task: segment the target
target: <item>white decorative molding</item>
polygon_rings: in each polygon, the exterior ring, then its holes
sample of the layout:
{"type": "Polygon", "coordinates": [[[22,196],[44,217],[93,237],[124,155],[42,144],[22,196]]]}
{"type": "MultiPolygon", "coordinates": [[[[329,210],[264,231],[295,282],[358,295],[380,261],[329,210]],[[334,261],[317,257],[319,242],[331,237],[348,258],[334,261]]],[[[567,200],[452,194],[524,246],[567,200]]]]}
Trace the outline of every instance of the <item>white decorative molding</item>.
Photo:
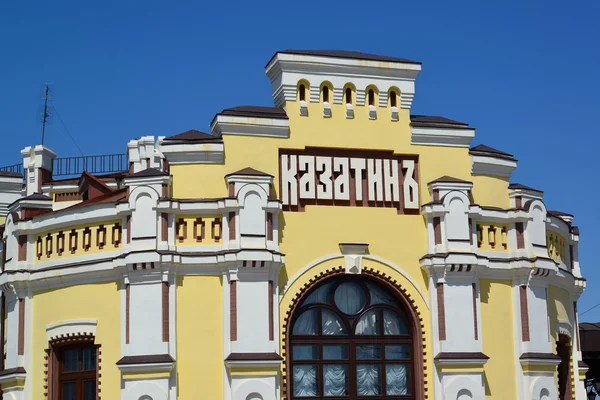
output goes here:
{"type": "Polygon", "coordinates": [[[300,115],[303,116],[308,116],[308,109],[307,102],[303,100],[299,102],[300,106],[300,115]]]}
{"type": "Polygon", "coordinates": [[[97,320],[93,319],[78,319],[76,320],[63,320],[46,326],[47,337],[49,341],[60,338],[74,336],[89,335],[96,336],[97,320]]]}
{"type": "Polygon", "coordinates": [[[175,362],[153,363],[143,363],[129,364],[121,365],[117,364],[119,370],[124,373],[152,372],[156,373],[165,372],[170,372],[174,368],[175,362]]]}
{"type": "Polygon", "coordinates": [[[218,114],[213,120],[211,124],[211,130],[214,136],[229,135],[244,135],[269,137],[288,138],[290,133],[288,119],[280,118],[253,117],[218,114]]]}
{"type": "MultiPolygon", "coordinates": [[[[421,64],[398,61],[383,61],[365,60],[349,57],[348,58],[284,53],[279,52],[273,57],[266,68],[266,72],[271,81],[273,98],[277,107],[282,107],[286,101],[296,101],[297,84],[301,80],[307,81],[310,86],[310,102],[320,102],[320,88],[325,76],[333,86],[334,101],[337,105],[336,89],[342,88],[350,82],[356,89],[356,105],[362,105],[364,101],[364,89],[371,85],[377,87],[380,93],[386,93],[392,88],[400,89],[400,102],[401,108],[410,109],[415,91],[415,80],[421,69],[421,64]]],[[[388,101],[384,95],[382,101],[388,101]]]]}
{"type": "Polygon", "coordinates": [[[166,141],[162,143],[161,148],[162,152],[169,161],[169,165],[174,165],[196,163],[205,163],[209,164],[216,163],[224,163],[224,147],[223,143],[204,143],[182,144],[170,144],[166,141]]]}
{"type": "Polygon", "coordinates": [[[354,117],[354,107],[352,104],[348,103],[346,105],[346,118],[349,119],[353,119],[354,117]]]}
{"type": "Polygon", "coordinates": [[[559,320],[558,322],[558,326],[559,334],[565,335],[572,339],[573,337],[572,333],[573,329],[573,328],[570,322],[565,320],[559,320]]]}
{"type": "Polygon", "coordinates": [[[323,117],[328,118],[332,117],[331,104],[327,102],[323,102],[323,106],[322,104],[323,110],[323,117]]]}
{"type": "Polygon", "coordinates": [[[497,157],[471,154],[471,174],[489,175],[509,177],[516,168],[517,166],[517,161],[513,159],[509,159],[497,157]]]}
{"type": "Polygon", "coordinates": [[[368,106],[369,112],[369,119],[372,120],[376,120],[377,118],[377,114],[376,107],[372,105],[370,105],[368,106]]]}
{"type": "Polygon", "coordinates": [[[345,264],[345,269],[347,274],[359,274],[362,272],[363,258],[364,255],[368,254],[368,244],[354,243],[340,243],[339,245],[341,252],[344,256],[345,264]]]}
{"type": "Polygon", "coordinates": [[[436,146],[459,147],[469,147],[475,135],[475,129],[469,128],[460,129],[450,128],[431,127],[411,126],[411,144],[416,145],[429,145],[436,146]]]}
{"type": "Polygon", "coordinates": [[[390,117],[391,121],[398,121],[399,119],[399,111],[397,107],[391,107],[391,112],[390,117]]]}

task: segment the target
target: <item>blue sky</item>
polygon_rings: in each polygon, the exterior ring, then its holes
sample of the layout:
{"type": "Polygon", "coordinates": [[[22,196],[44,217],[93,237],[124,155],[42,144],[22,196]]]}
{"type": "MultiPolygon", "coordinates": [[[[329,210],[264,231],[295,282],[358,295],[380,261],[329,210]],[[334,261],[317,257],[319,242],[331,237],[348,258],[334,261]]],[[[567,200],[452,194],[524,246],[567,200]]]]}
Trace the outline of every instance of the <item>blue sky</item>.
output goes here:
{"type": "MultiPolygon", "coordinates": [[[[513,153],[521,161],[511,180],[545,190],[547,208],[574,213],[581,230],[580,261],[589,286],[579,302],[580,313],[600,302],[600,266],[594,265],[594,248],[600,240],[598,213],[597,162],[600,131],[596,122],[600,105],[600,1],[442,1],[345,2],[308,0],[288,2],[186,1],[105,1],[101,2],[59,1],[4,2],[0,7],[0,136],[2,140],[1,166],[21,162],[19,149],[39,142],[43,82],[53,82],[53,103],[84,154],[124,153],[126,141],[142,135],[172,135],[192,128],[208,131],[213,115],[224,108],[239,105],[272,105],[269,81],[263,67],[277,49],[345,49],[422,60],[424,69],[418,78],[413,113],[441,115],[467,122],[478,129],[474,144],[482,143],[513,153]]],[[[79,155],[56,115],[47,132],[46,144],[62,156],[79,155]]],[[[600,306],[582,316],[581,321],[600,321],[600,306]]]]}

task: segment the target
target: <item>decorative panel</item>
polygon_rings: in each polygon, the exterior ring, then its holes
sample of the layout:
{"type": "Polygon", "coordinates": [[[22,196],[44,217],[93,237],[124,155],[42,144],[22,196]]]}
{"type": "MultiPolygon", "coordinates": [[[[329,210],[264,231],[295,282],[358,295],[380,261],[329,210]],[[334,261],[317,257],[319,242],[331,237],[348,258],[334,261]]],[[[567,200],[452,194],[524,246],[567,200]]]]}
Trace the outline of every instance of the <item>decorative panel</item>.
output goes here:
{"type": "Polygon", "coordinates": [[[504,224],[478,223],[476,224],[477,238],[477,244],[479,251],[488,252],[504,252],[509,250],[508,245],[508,225],[504,224]]]}
{"type": "Polygon", "coordinates": [[[546,241],[548,253],[548,256],[554,260],[560,263],[566,263],[566,258],[565,254],[566,248],[566,242],[565,238],[553,232],[548,231],[546,237],[546,241]]]}
{"type": "Polygon", "coordinates": [[[106,221],[90,224],[73,226],[40,233],[35,236],[35,263],[40,262],[98,253],[114,251],[118,249],[122,246],[122,226],[119,220],[106,221]]]}
{"type": "Polygon", "coordinates": [[[176,217],[176,244],[179,246],[196,246],[220,244],[222,239],[222,219],[221,215],[181,215],[176,217]]]}

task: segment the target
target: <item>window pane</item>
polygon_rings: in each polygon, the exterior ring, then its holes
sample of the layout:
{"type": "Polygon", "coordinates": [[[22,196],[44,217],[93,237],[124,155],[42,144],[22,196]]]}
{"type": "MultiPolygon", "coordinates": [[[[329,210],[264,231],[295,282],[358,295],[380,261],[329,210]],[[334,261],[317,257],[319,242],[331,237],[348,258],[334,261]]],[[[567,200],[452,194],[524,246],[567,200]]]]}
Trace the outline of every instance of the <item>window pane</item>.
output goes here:
{"type": "Polygon", "coordinates": [[[323,335],[337,335],[346,334],[346,330],[340,318],[334,313],[330,311],[326,310],[322,310],[322,331],[323,335]]]}
{"type": "Polygon", "coordinates": [[[380,394],[380,379],[379,381],[380,366],[371,364],[357,364],[356,370],[357,372],[357,392],[359,396],[363,396],[376,395],[380,394]]]}
{"type": "Polygon", "coordinates": [[[332,283],[330,282],[320,287],[315,290],[306,298],[302,304],[302,306],[318,303],[327,304],[329,303],[328,295],[332,283]]]}
{"type": "Polygon", "coordinates": [[[62,400],[76,400],[76,383],[74,382],[64,382],[62,385],[62,400]]]}
{"type": "Polygon", "coordinates": [[[83,400],[96,400],[96,382],[94,381],[86,381],[83,383],[84,387],[84,393],[83,400]]]}
{"type": "Polygon", "coordinates": [[[300,315],[297,319],[294,324],[293,331],[292,330],[293,335],[316,335],[317,315],[315,309],[311,309],[306,311],[300,315]]]}
{"type": "Polygon", "coordinates": [[[403,344],[399,345],[385,345],[385,355],[386,359],[405,359],[410,358],[410,346],[407,344],[403,344]]]}
{"type": "Polygon", "coordinates": [[[82,350],[82,370],[84,371],[95,370],[96,368],[96,348],[90,347],[92,348],[86,348],[82,350]]]}
{"type": "Polygon", "coordinates": [[[347,314],[357,314],[364,306],[366,301],[365,294],[362,287],[358,284],[353,282],[344,282],[337,287],[334,296],[334,300],[337,307],[343,312],[347,314]]]}
{"type": "Polygon", "coordinates": [[[340,345],[323,345],[323,359],[328,360],[344,360],[348,359],[348,349],[347,345],[344,344],[340,345]]]}
{"type": "Polygon", "coordinates": [[[62,351],[63,367],[63,372],[77,372],[78,370],[79,349],[66,349],[62,351]]]}
{"type": "Polygon", "coordinates": [[[303,397],[316,396],[317,385],[316,378],[316,365],[295,365],[293,368],[293,372],[294,396],[303,397]]]}
{"type": "Polygon", "coordinates": [[[335,364],[325,364],[323,368],[324,390],[324,396],[342,396],[348,394],[348,382],[347,365],[335,364]]]}
{"type": "Polygon", "coordinates": [[[388,395],[403,395],[408,394],[408,390],[409,374],[408,368],[406,364],[387,364],[386,367],[386,390],[388,395]]]}
{"type": "Polygon", "coordinates": [[[395,307],[399,307],[399,304],[395,297],[383,288],[373,283],[369,282],[365,282],[369,290],[370,298],[370,305],[379,304],[385,304],[390,305],[395,307]]]}
{"type": "Polygon", "coordinates": [[[318,350],[317,345],[293,345],[293,360],[311,360],[318,359],[318,350]]]}
{"type": "Polygon", "coordinates": [[[358,335],[374,335],[379,334],[378,314],[377,310],[370,310],[361,317],[358,322],[356,326],[355,333],[358,335]]]}
{"type": "Polygon", "coordinates": [[[397,314],[392,311],[388,310],[384,310],[384,335],[408,335],[408,330],[405,323],[397,314]]]}
{"type": "Polygon", "coordinates": [[[369,345],[356,345],[356,359],[360,360],[364,360],[379,359],[380,357],[380,345],[376,344],[369,345]]]}

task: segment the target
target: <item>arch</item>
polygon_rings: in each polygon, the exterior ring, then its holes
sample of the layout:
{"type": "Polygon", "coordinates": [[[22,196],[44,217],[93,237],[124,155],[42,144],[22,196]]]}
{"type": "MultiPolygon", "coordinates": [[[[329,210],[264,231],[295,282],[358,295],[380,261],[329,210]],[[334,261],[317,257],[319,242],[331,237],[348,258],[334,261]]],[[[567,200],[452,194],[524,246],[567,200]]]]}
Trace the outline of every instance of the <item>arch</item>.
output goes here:
{"type": "Polygon", "coordinates": [[[536,377],[533,381],[530,387],[531,392],[530,393],[532,400],[549,400],[558,399],[558,391],[555,384],[553,374],[547,374],[549,375],[536,377]]]}
{"type": "Polygon", "coordinates": [[[260,197],[261,201],[261,205],[263,208],[267,206],[268,198],[268,194],[262,186],[252,183],[247,183],[242,186],[237,192],[236,197],[238,198],[239,204],[242,208],[245,204],[245,200],[249,195],[253,193],[260,197]]]}
{"type": "Polygon", "coordinates": [[[531,229],[528,228],[529,236],[532,243],[533,244],[544,246],[546,245],[546,219],[547,211],[545,206],[540,200],[534,200],[529,203],[529,216],[530,220],[528,224],[531,224],[531,229]]]}
{"type": "Polygon", "coordinates": [[[443,201],[445,207],[448,212],[445,217],[445,223],[447,238],[450,240],[467,240],[470,238],[470,234],[468,220],[469,199],[463,192],[457,191],[452,191],[444,196],[443,201]]]}
{"type": "MultiPolygon", "coordinates": [[[[410,361],[404,360],[410,367],[412,395],[414,399],[420,400],[424,399],[425,383],[425,377],[421,371],[424,371],[423,364],[423,337],[421,332],[424,328],[420,321],[419,313],[415,308],[414,302],[396,282],[383,274],[370,269],[364,269],[362,275],[344,275],[344,268],[340,266],[324,274],[322,273],[299,293],[293,300],[285,321],[283,340],[286,352],[282,352],[285,357],[286,371],[293,371],[290,353],[292,341],[292,328],[298,316],[316,306],[324,312],[340,312],[333,309],[329,311],[326,305],[313,306],[308,303],[303,306],[303,302],[312,294],[321,288],[328,287],[324,290],[336,290],[345,282],[356,282],[356,284],[368,287],[370,282],[392,294],[396,302],[394,306],[371,303],[367,303],[352,320],[352,324],[343,322],[350,335],[340,337],[351,339],[362,334],[352,329],[357,329],[361,319],[365,317],[371,310],[380,308],[384,310],[380,317],[385,320],[385,310],[389,308],[391,312],[399,312],[408,327],[408,344],[412,356],[410,361]]],[[[292,377],[288,374],[285,378],[285,385],[288,398],[292,395],[292,377]]],[[[324,331],[321,336],[326,341],[320,344],[324,345],[329,342],[326,338],[335,338],[324,331]]],[[[381,372],[386,371],[389,361],[382,361],[381,372]]],[[[347,359],[352,363],[358,363],[359,357],[347,359]]],[[[328,298],[330,303],[335,300],[335,295],[330,294],[328,298]]],[[[375,337],[381,334],[385,335],[387,331],[384,327],[375,337]]],[[[400,336],[405,335],[402,329],[397,331],[400,336]]],[[[394,339],[391,343],[395,343],[400,339],[394,339]]],[[[346,318],[351,317],[347,313],[346,318]]],[[[382,341],[384,346],[387,342],[382,341]]],[[[354,386],[357,391],[358,386],[354,386]]]]}
{"type": "Polygon", "coordinates": [[[129,398],[141,400],[167,400],[167,394],[165,390],[158,384],[154,382],[145,381],[141,381],[137,382],[133,381],[134,382],[126,382],[126,394],[125,398],[129,398]]]}
{"type": "MultiPolygon", "coordinates": [[[[381,257],[374,255],[368,254],[363,256],[363,260],[369,260],[378,262],[389,267],[399,274],[409,282],[418,293],[426,307],[427,311],[430,309],[428,297],[422,290],[414,279],[405,271],[397,265],[390,261],[381,257]]],[[[314,267],[325,262],[335,259],[344,257],[343,253],[335,253],[321,257],[306,265],[290,278],[285,286],[280,292],[280,303],[286,295],[288,291],[299,278],[314,267]]]]}
{"type": "Polygon", "coordinates": [[[234,400],[275,400],[276,388],[271,385],[264,379],[256,378],[248,379],[243,382],[235,389],[234,400]]]}
{"type": "Polygon", "coordinates": [[[472,394],[469,390],[465,389],[462,389],[458,392],[456,400],[471,400],[473,399],[473,395],[472,394]]]}
{"type": "Polygon", "coordinates": [[[399,108],[400,100],[400,91],[398,87],[394,86],[393,86],[388,89],[388,106],[390,107],[394,107],[399,108]]]}
{"type": "Polygon", "coordinates": [[[324,103],[326,102],[329,103],[333,103],[333,92],[334,88],[332,83],[328,81],[325,81],[321,83],[320,88],[320,101],[324,103]]]}
{"type": "Polygon", "coordinates": [[[343,96],[344,101],[343,99],[344,104],[347,104],[354,105],[356,100],[356,90],[355,86],[351,83],[347,83],[344,85],[343,96]],[[350,94],[349,98],[349,102],[348,99],[348,94],[350,94]]]}
{"type": "Polygon", "coordinates": [[[135,210],[138,198],[145,195],[148,196],[156,202],[160,197],[159,193],[151,186],[137,186],[131,190],[128,198],[129,206],[131,210],[135,210]]]}
{"type": "Polygon", "coordinates": [[[365,104],[369,106],[373,106],[375,107],[378,105],[379,101],[379,89],[374,85],[368,85],[365,90],[365,104]]]}
{"type": "Polygon", "coordinates": [[[297,86],[297,96],[296,94],[297,101],[308,101],[305,99],[309,98],[310,90],[310,85],[308,81],[304,79],[302,79],[298,81],[297,86]],[[301,89],[303,85],[304,87],[304,96],[301,96],[301,89]]]}

